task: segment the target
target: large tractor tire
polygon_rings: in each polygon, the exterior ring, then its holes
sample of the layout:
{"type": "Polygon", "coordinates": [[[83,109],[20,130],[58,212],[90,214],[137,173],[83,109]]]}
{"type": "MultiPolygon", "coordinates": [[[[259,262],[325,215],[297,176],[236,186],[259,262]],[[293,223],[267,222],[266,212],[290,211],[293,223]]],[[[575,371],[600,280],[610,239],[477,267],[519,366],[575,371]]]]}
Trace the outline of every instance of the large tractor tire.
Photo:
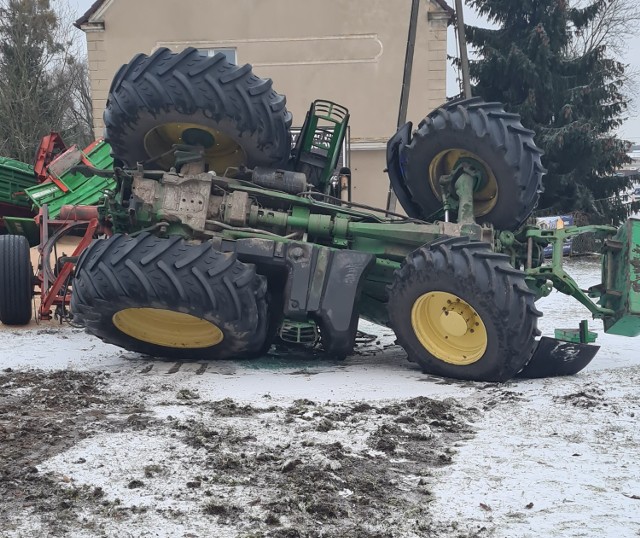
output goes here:
{"type": "Polygon", "coordinates": [[[542,178],[545,172],[541,162],[541,152],[533,141],[534,132],[523,127],[517,114],[506,113],[500,103],[485,103],[480,97],[451,103],[430,113],[419,125],[408,145],[400,150],[401,165],[405,184],[412,197],[412,201],[422,208],[422,218],[432,220],[432,216],[442,210],[442,191],[439,181],[440,177],[451,173],[458,163],[465,160],[471,160],[481,168],[484,178],[474,194],[475,217],[478,223],[488,223],[500,230],[514,231],[529,217],[537,202],[542,191],[542,178]]]}
{"type": "Polygon", "coordinates": [[[253,74],[251,65],[237,66],[229,63],[221,52],[209,58],[193,47],[176,54],[165,48],[161,48],[149,56],[140,53],[118,71],[111,86],[104,115],[106,139],[111,145],[113,156],[131,168],[138,162],[151,161],[151,165],[167,170],[175,163],[171,150],[174,144],[202,145],[209,169],[222,176],[228,168],[243,165],[252,168],[258,165],[276,168],[286,164],[291,152],[291,115],[286,108],[286,98],[272,90],[272,80],[260,78],[253,74]]]}
{"type": "Polygon", "coordinates": [[[180,237],[164,239],[144,233],[134,238],[121,235],[94,242],[82,255],[76,268],[71,305],[74,320],[103,341],[134,351],[153,356],[187,360],[244,358],[254,356],[263,346],[267,331],[266,278],[256,274],[254,266],[238,262],[234,254],[217,252],[209,244],[189,245],[180,237]]]}
{"type": "Polygon", "coordinates": [[[536,347],[537,319],[541,315],[534,305],[534,295],[526,286],[523,273],[511,267],[508,256],[492,252],[488,244],[472,241],[468,238],[451,238],[438,241],[417,250],[408,256],[404,264],[396,273],[389,291],[388,309],[391,323],[400,344],[406,351],[410,360],[419,364],[425,373],[452,378],[481,381],[503,382],[515,376],[529,362],[536,347]]]}
{"type": "Polygon", "coordinates": [[[29,323],[32,317],[33,279],[33,272],[31,264],[29,243],[25,237],[14,235],[0,236],[0,322],[6,325],[25,325],[29,323]]]}

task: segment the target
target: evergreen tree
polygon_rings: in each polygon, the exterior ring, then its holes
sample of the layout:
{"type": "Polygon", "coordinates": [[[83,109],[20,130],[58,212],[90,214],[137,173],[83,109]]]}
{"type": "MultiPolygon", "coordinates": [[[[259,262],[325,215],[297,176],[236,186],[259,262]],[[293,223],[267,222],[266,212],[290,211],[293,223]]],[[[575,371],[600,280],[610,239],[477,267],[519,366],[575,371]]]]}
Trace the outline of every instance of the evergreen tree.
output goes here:
{"type": "Polygon", "coordinates": [[[612,0],[592,0],[582,8],[574,7],[566,0],[471,0],[471,4],[483,15],[497,25],[497,29],[466,27],[467,41],[478,51],[480,58],[470,64],[475,94],[488,100],[504,102],[509,111],[519,113],[525,126],[535,131],[537,144],[545,153],[543,160],[548,172],[544,180],[545,190],[538,207],[558,213],[581,211],[590,214],[592,222],[617,223],[627,217],[629,207],[622,204],[618,193],[631,186],[628,178],[614,175],[616,170],[627,161],[627,143],[615,136],[615,130],[622,122],[628,103],[623,91],[625,66],[608,55],[606,42],[584,49],[574,46],[612,0]]]}

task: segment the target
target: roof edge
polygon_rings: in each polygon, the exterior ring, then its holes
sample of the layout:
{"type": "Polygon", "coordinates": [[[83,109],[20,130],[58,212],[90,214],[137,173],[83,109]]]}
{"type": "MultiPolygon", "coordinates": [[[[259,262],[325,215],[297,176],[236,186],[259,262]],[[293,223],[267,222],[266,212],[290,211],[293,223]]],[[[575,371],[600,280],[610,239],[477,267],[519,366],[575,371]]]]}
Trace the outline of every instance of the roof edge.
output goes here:
{"type": "Polygon", "coordinates": [[[448,4],[445,0],[430,0],[434,3],[440,6],[443,11],[447,12],[451,17],[455,16],[455,10],[450,6],[448,4]]]}
{"type": "MultiPolygon", "coordinates": [[[[88,23],[93,15],[105,4],[107,0],[96,0],[86,12],[79,18],[75,21],[74,26],[80,29],[84,25],[88,23]]],[[[451,17],[455,16],[455,10],[444,0],[430,0],[436,4],[451,17]]]]}
{"type": "Polygon", "coordinates": [[[78,19],[74,22],[74,26],[79,29],[84,25],[88,23],[93,15],[100,9],[107,0],[96,0],[86,12],[78,19]]]}

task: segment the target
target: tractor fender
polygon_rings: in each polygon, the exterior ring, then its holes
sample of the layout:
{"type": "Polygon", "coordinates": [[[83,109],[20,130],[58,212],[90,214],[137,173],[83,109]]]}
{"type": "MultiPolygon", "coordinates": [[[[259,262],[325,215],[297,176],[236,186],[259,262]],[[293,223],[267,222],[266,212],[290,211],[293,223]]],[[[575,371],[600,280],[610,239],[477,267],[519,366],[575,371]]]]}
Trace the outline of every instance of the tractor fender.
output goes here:
{"type": "Polygon", "coordinates": [[[284,243],[260,238],[229,240],[214,238],[212,247],[223,252],[235,252],[240,262],[256,264],[257,272],[268,277],[285,275],[286,281],[282,294],[283,314],[288,319],[304,321],[312,317],[320,326],[325,352],[338,357],[348,356],[353,350],[359,317],[358,304],[363,278],[375,263],[375,255],[349,250],[339,250],[309,243],[297,242],[284,243]]]}

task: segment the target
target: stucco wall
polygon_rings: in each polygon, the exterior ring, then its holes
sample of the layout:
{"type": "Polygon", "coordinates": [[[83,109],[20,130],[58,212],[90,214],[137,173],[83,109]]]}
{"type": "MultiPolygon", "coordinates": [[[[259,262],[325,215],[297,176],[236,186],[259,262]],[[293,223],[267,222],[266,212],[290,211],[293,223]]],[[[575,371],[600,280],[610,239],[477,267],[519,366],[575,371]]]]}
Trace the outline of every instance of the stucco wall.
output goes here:
{"type": "MultiPolygon", "coordinates": [[[[129,0],[108,0],[92,22],[104,22],[104,30],[86,30],[96,124],[96,135],[102,135],[102,115],[112,77],[120,66],[139,52],[149,53],[161,45],[178,51],[189,45],[204,48],[236,48],[238,63],[252,63],[256,74],[274,79],[274,89],[287,96],[288,106],[294,116],[294,125],[301,125],[310,102],[317,98],[329,99],[347,106],[351,113],[352,162],[360,163],[360,168],[373,176],[364,179],[354,170],[357,198],[368,203],[383,204],[386,199],[387,184],[383,145],[396,129],[411,4],[411,0],[327,0],[320,2],[308,0],[237,0],[232,3],[222,0],[136,0],[136,11],[132,12],[129,0]],[[370,149],[363,152],[363,143],[370,149]]],[[[447,18],[438,15],[441,9],[429,0],[423,0],[419,18],[408,119],[417,123],[430,110],[445,99],[446,43],[447,18]]]]}

